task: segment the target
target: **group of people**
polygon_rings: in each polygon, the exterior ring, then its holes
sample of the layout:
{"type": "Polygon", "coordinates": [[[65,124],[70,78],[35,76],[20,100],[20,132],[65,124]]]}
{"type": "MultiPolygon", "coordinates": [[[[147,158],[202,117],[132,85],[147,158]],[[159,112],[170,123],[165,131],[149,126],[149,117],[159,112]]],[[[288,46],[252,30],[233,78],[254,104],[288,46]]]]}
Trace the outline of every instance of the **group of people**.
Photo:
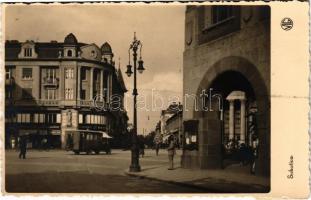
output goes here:
{"type": "MultiPolygon", "coordinates": [[[[176,146],[175,142],[174,137],[172,134],[168,139],[168,149],[167,147],[168,154],[169,166],[168,170],[173,170],[174,168],[174,161],[173,163],[174,156],[176,153],[176,149],[175,151],[176,146]]],[[[139,155],[142,157],[144,157],[145,152],[144,151],[145,147],[144,143],[140,140],[139,141],[139,155]]],[[[155,148],[157,157],[159,155],[160,143],[155,143],[155,148]]]]}

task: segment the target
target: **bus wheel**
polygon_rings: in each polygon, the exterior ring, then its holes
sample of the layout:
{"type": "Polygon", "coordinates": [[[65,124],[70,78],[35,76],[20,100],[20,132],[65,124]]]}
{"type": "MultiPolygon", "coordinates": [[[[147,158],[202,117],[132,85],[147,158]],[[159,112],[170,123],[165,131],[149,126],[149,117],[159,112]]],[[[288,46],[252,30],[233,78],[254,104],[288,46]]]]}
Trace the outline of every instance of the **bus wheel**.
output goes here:
{"type": "Polygon", "coordinates": [[[95,151],[95,154],[99,154],[99,151],[95,151]]]}
{"type": "Polygon", "coordinates": [[[88,156],[91,152],[90,151],[86,151],[86,153],[88,156]]]}
{"type": "Polygon", "coordinates": [[[76,154],[74,155],[79,155],[81,153],[78,151],[73,152],[76,154]]]}

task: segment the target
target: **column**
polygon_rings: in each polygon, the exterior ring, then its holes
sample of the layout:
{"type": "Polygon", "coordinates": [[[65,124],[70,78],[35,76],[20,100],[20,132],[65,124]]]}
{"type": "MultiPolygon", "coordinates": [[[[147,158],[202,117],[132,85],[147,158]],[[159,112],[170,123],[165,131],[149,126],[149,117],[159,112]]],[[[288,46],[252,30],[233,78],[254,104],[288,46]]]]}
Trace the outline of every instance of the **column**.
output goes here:
{"type": "Polygon", "coordinates": [[[93,82],[94,84],[93,76],[94,68],[91,68],[90,73],[90,100],[94,99],[93,98],[93,82]]]}
{"type": "Polygon", "coordinates": [[[229,100],[230,105],[229,110],[229,140],[232,139],[234,139],[234,100],[229,100]]]}
{"type": "Polygon", "coordinates": [[[77,83],[77,100],[80,100],[81,86],[81,68],[82,67],[78,66],[77,71],[77,78],[78,76],[77,83]]]}
{"type": "Polygon", "coordinates": [[[240,101],[241,105],[240,112],[240,143],[245,143],[245,122],[246,124],[245,119],[245,104],[246,100],[245,99],[241,99],[240,101]]]}
{"type": "Polygon", "coordinates": [[[110,85],[111,85],[110,78],[111,77],[110,72],[107,71],[108,75],[107,73],[107,102],[110,102],[110,96],[111,92],[110,85]]]}
{"type": "Polygon", "coordinates": [[[100,101],[103,101],[103,80],[104,82],[103,77],[104,77],[103,74],[103,70],[101,70],[100,73],[100,101]]]}

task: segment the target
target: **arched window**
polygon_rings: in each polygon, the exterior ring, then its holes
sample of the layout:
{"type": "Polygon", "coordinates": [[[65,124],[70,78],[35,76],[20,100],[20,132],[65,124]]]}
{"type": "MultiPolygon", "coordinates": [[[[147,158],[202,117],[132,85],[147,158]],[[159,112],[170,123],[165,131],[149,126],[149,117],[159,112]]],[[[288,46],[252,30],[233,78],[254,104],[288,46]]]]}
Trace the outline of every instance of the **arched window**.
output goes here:
{"type": "Polygon", "coordinates": [[[72,57],[72,50],[68,50],[67,52],[67,56],[70,57],[72,57]]]}

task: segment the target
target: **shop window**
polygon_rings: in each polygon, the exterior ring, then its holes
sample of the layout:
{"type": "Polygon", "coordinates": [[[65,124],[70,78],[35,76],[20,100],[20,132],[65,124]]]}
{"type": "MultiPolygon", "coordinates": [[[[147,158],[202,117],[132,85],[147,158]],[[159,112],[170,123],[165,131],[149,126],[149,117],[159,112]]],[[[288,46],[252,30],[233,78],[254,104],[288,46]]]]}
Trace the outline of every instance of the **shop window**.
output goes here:
{"type": "Polygon", "coordinates": [[[57,123],[57,114],[55,113],[48,113],[47,115],[46,113],[45,122],[45,123],[49,124],[53,124],[57,123]]]}
{"type": "Polygon", "coordinates": [[[12,77],[12,70],[14,69],[10,68],[6,68],[6,79],[11,79],[12,77]]]}
{"type": "Polygon", "coordinates": [[[32,79],[32,68],[23,68],[22,71],[22,79],[32,79]]]}
{"type": "Polygon", "coordinates": [[[79,114],[79,124],[83,124],[83,115],[81,114],[79,114]]]}
{"type": "Polygon", "coordinates": [[[199,121],[197,120],[187,120],[189,121],[184,121],[184,145],[184,149],[189,150],[198,150],[198,125],[199,121]]]}

